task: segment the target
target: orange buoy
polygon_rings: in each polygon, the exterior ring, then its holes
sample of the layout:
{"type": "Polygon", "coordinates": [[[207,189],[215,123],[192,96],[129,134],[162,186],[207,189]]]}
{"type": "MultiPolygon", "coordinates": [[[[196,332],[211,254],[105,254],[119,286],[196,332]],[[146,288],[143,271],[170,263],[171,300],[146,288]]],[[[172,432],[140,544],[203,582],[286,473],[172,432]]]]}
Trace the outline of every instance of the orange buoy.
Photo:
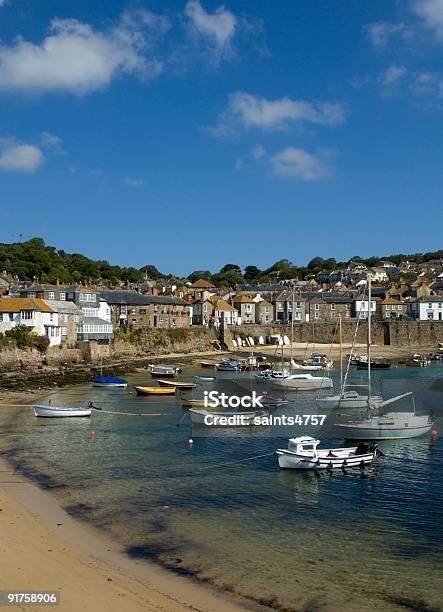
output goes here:
{"type": "Polygon", "coordinates": [[[432,430],[431,435],[432,439],[434,440],[438,437],[438,433],[436,429],[432,430]]]}
{"type": "Polygon", "coordinates": [[[193,445],[193,439],[191,438],[189,439],[188,440],[188,445],[191,446],[193,445]]]}
{"type": "Polygon", "coordinates": [[[91,431],[90,433],[90,437],[93,438],[95,438],[95,431],[91,431]]]}

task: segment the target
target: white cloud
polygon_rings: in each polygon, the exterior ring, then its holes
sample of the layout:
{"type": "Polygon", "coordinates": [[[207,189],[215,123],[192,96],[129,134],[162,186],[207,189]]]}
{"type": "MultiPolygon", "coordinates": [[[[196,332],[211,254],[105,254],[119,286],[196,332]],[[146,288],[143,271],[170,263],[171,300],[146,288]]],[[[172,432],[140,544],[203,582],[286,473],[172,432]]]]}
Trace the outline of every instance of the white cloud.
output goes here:
{"type": "Polygon", "coordinates": [[[286,97],[274,100],[270,100],[244,92],[235,92],[229,96],[227,108],[219,115],[216,125],[209,129],[214,135],[225,137],[236,134],[239,128],[256,128],[270,131],[287,129],[290,124],[299,123],[308,123],[328,125],[335,125],[344,122],[346,113],[343,105],[336,103],[309,102],[301,100],[296,100],[286,97]]]}
{"type": "Polygon", "coordinates": [[[0,90],[32,92],[63,91],[79,95],[106,87],[114,77],[124,74],[135,74],[142,78],[149,78],[158,75],[163,65],[153,57],[148,57],[151,29],[161,29],[158,19],[146,11],[138,11],[137,18],[132,13],[125,13],[118,24],[106,31],[98,31],[90,25],[74,19],[55,19],[51,22],[48,35],[38,45],[20,38],[11,46],[0,46],[0,90]]]}
{"type": "Polygon", "coordinates": [[[376,50],[380,51],[386,48],[390,42],[391,38],[398,36],[406,38],[412,35],[411,30],[403,23],[374,22],[365,27],[370,41],[376,50]]]}
{"type": "Polygon", "coordinates": [[[35,172],[44,162],[44,155],[39,148],[31,144],[23,143],[10,139],[0,140],[0,170],[30,173],[35,172]]]}
{"type": "Polygon", "coordinates": [[[391,65],[384,71],[379,75],[378,80],[382,88],[384,95],[391,95],[398,86],[405,78],[407,75],[407,70],[404,66],[400,65],[391,65]]]}
{"type": "Polygon", "coordinates": [[[207,44],[214,53],[217,62],[224,58],[231,56],[232,52],[232,42],[236,32],[238,21],[235,15],[223,7],[219,7],[214,13],[208,13],[202,6],[199,0],[189,0],[184,10],[186,16],[189,20],[188,24],[190,29],[190,33],[194,38],[207,44]]]}
{"type": "Polygon", "coordinates": [[[284,178],[307,181],[315,181],[320,180],[330,175],[330,170],[319,156],[310,153],[300,148],[288,147],[279,152],[270,158],[273,175],[280,178],[284,178]]]}
{"type": "Polygon", "coordinates": [[[243,160],[240,158],[236,158],[234,166],[237,171],[241,170],[242,169],[244,164],[243,165],[243,160]]]}
{"type": "Polygon", "coordinates": [[[144,182],[143,180],[128,176],[124,176],[122,180],[123,180],[124,184],[130,187],[135,188],[143,186],[144,182]]]}
{"type": "Polygon", "coordinates": [[[422,20],[425,26],[432,30],[439,40],[443,41],[443,0],[417,0],[413,5],[413,10],[422,20]]]}
{"type": "Polygon", "coordinates": [[[414,95],[418,97],[430,99],[435,98],[443,98],[443,76],[438,73],[427,71],[417,71],[413,76],[409,84],[409,88],[414,95]]]}

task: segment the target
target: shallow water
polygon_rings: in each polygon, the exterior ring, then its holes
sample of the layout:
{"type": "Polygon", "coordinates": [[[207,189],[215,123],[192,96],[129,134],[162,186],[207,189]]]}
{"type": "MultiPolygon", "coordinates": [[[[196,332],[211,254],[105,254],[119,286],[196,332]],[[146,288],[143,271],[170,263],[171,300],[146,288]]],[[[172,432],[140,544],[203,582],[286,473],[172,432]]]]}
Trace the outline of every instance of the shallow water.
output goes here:
{"type": "MultiPolygon", "coordinates": [[[[92,388],[87,384],[54,391],[47,395],[54,405],[79,405],[91,400],[104,409],[88,419],[36,419],[29,408],[19,410],[3,429],[2,443],[10,459],[26,474],[53,489],[68,511],[110,531],[133,557],[153,559],[163,565],[281,609],[308,610],[443,610],[443,437],[432,440],[430,436],[381,445],[386,455],[364,472],[322,474],[279,471],[273,450],[287,444],[287,437],[303,433],[320,435],[323,445],[342,444],[333,427],[334,415],[329,412],[323,428],[261,427],[211,431],[191,431],[188,416],[177,426],[184,413],[178,400],[173,397],[136,397],[125,390],[92,388]],[[220,465],[258,455],[266,455],[251,461],[220,465]],[[187,442],[191,435],[195,443],[190,447],[187,442]],[[149,416],[121,415],[130,412],[149,416]]],[[[443,434],[443,365],[426,368],[398,368],[376,374],[385,397],[414,390],[418,413],[433,409],[437,429],[443,434]]],[[[193,397],[202,397],[203,389],[276,391],[255,383],[252,374],[217,373],[217,381],[193,391],[193,397]]],[[[287,393],[292,403],[275,414],[318,414],[314,393],[287,393]]],[[[149,384],[146,373],[130,377],[131,384],[149,384]]],[[[209,372],[186,369],[182,378],[209,372]]],[[[354,373],[355,382],[362,375],[354,373]]]]}

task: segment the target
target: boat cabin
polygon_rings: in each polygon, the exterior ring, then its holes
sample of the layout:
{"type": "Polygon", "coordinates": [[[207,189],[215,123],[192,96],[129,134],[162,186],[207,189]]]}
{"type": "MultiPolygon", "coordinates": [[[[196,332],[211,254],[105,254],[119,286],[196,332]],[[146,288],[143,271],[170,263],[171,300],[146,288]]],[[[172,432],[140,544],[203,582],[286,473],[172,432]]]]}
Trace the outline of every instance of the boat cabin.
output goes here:
{"type": "Polygon", "coordinates": [[[297,453],[314,453],[319,445],[320,441],[316,439],[309,436],[302,436],[298,437],[289,439],[288,450],[297,453]]]}

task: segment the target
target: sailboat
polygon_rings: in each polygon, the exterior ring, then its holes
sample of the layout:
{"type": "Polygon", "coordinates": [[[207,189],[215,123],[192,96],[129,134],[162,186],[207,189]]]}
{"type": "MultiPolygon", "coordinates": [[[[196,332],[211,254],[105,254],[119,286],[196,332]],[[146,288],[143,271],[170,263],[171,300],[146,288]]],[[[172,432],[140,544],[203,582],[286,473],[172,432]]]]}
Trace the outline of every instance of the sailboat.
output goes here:
{"type": "Polygon", "coordinates": [[[346,440],[369,440],[374,441],[404,439],[417,437],[429,432],[433,425],[431,417],[427,415],[416,415],[414,398],[411,391],[380,402],[373,406],[371,402],[371,354],[371,275],[368,274],[368,364],[367,368],[368,376],[368,415],[366,419],[336,425],[341,429],[346,440]],[[388,412],[372,415],[370,410],[374,407],[381,410],[385,407],[409,396],[412,401],[412,411],[394,412],[388,412]]]}
{"type": "MultiPolygon", "coordinates": [[[[272,379],[272,385],[288,390],[316,390],[332,388],[333,384],[332,380],[328,377],[324,376],[315,376],[309,373],[301,373],[293,374],[292,370],[294,362],[293,357],[294,329],[294,315],[295,297],[294,288],[292,288],[292,305],[291,328],[291,346],[290,350],[291,354],[290,358],[291,370],[289,374],[280,379],[272,379]]],[[[282,343],[282,367],[283,365],[283,345],[282,343]]],[[[299,368],[294,369],[299,370],[299,368]]]]}
{"type": "MultiPolygon", "coordinates": [[[[320,398],[317,401],[320,407],[325,408],[364,408],[368,406],[375,407],[379,406],[382,401],[381,397],[377,395],[369,396],[368,392],[365,394],[360,394],[357,390],[357,385],[348,385],[347,381],[354,351],[355,345],[360,319],[358,317],[352,343],[351,351],[348,356],[346,371],[343,378],[342,329],[342,320],[340,314],[339,319],[340,355],[340,393],[337,395],[320,398]]],[[[364,388],[368,385],[358,385],[364,388]]]]}

